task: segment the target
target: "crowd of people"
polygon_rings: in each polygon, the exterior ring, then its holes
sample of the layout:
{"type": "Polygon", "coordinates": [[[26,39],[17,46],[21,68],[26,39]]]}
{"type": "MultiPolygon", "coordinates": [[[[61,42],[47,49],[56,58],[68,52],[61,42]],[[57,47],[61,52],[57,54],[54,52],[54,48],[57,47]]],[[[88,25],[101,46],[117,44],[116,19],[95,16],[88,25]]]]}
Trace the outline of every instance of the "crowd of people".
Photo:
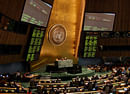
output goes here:
{"type": "Polygon", "coordinates": [[[21,77],[21,73],[19,72],[17,72],[13,74],[6,73],[2,74],[0,74],[0,93],[26,93],[29,91],[26,89],[22,86],[20,81],[22,80],[21,77]]]}
{"type": "Polygon", "coordinates": [[[55,83],[50,81],[48,84],[45,82],[40,82],[36,84],[35,85],[37,89],[36,93],[37,91],[40,94],[50,94],[71,93],[78,93],[76,92],[85,93],[90,93],[94,91],[100,94],[116,94],[118,91],[118,93],[123,92],[123,94],[129,94],[130,92],[130,66],[128,65],[126,66],[125,64],[124,66],[120,65],[116,66],[117,65],[110,66],[112,67],[103,65],[101,66],[98,65],[94,66],[88,66],[88,68],[98,70],[95,68],[100,68],[101,71],[103,67],[103,69],[106,68],[110,70],[105,70],[110,74],[100,75],[95,75],[91,77],[86,77],[88,76],[82,77],[78,77],[74,78],[68,83],[62,84],[60,81],[58,85],[55,83]]]}
{"type": "Polygon", "coordinates": [[[86,76],[80,77],[79,76],[74,78],[73,77],[71,81],[64,82],[60,79],[51,79],[51,77],[47,78],[48,77],[42,77],[39,75],[32,74],[28,72],[23,74],[20,72],[19,71],[13,74],[9,74],[5,73],[6,74],[0,74],[0,93],[15,93],[13,92],[20,93],[25,93],[31,94],[31,90],[35,89],[37,90],[33,92],[39,94],[57,94],[64,93],[62,94],[71,93],[80,93],[84,94],[87,93],[91,93],[93,92],[97,94],[116,94],[122,92],[124,93],[122,94],[130,94],[130,66],[129,64],[127,65],[113,65],[109,66],[103,65],[98,65],[90,66],[90,64],[87,68],[94,70],[95,70],[95,72],[109,71],[107,74],[103,75],[97,75],[97,74],[90,77],[86,76]],[[30,85],[28,88],[24,88],[20,83],[24,81],[30,83],[30,85]],[[9,87],[7,89],[3,88],[5,87],[9,87]],[[101,71],[96,71],[99,70],[101,71]]]}

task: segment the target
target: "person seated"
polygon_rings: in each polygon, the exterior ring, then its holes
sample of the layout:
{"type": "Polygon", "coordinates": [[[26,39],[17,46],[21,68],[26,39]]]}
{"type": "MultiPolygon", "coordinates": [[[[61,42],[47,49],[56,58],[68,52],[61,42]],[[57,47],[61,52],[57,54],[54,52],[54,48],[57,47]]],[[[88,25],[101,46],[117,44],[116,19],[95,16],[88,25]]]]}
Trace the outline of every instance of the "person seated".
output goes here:
{"type": "Polygon", "coordinates": [[[5,73],[2,75],[6,78],[3,78],[7,81],[9,81],[10,77],[10,74],[9,73],[5,73]]]}
{"type": "Polygon", "coordinates": [[[128,74],[130,74],[130,67],[128,67],[128,74]]]}
{"type": "Polygon", "coordinates": [[[84,86],[84,90],[87,91],[88,91],[88,83],[85,83],[84,86]]]}
{"type": "Polygon", "coordinates": [[[20,93],[20,87],[17,86],[15,92],[20,93]]]}
{"type": "Polygon", "coordinates": [[[61,79],[58,78],[56,81],[56,83],[61,83],[61,79]]]}
{"type": "Polygon", "coordinates": [[[13,89],[12,88],[11,93],[15,93],[15,90],[13,89]]]}
{"type": "Polygon", "coordinates": [[[13,81],[11,83],[11,87],[13,88],[17,87],[15,88],[20,87],[15,83],[17,82],[13,81]]]}
{"type": "Polygon", "coordinates": [[[20,81],[21,81],[21,74],[18,70],[16,73],[16,76],[17,82],[20,81]]]}
{"type": "Polygon", "coordinates": [[[19,93],[24,93],[24,92],[20,86],[19,91],[19,93]]]}
{"type": "Polygon", "coordinates": [[[37,86],[37,92],[38,94],[42,94],[43,90],[41,86],[37,86]]]}
{"type": "Polygon", "coordinates": [[[125,75],[124,76],[123,74],[122,79],[126,84],[128,81],[128,77],[125,75]]]}
{"type": "Polygon", "coordinates": [[[91,80],[95,80],[94,74],[91,79],[91,80]]]}
{"type": "Polygon", "coordinates": [[[9,90],[7,89],[6,88],[5,93],[9,93],[9,90]]]}
{"type": "Polygon", "coordinates": [[[56,61],[59,61],[59,58],[56,58],[56,61]]]}
{"type": "Polygon", "coordinates": [[[95,78],[95,80],[99,79],[98,75],[96,75],[95,78]]]}
{"type": "Polygon", "coordinates": [[[16,80],[16,75],[17,74],[13,73],[9,75],[11,76],[10,77],[9,81],[11,82],[15,80],[16,80]]]}
{"type": "Polygon", "coordinates": [[[6,81],[7,80],[1,79],[0,82],[0,87],[5,87],[6,81]]]}
{"type": "Polygon", "coordinates": [[[84,80],[86,81],[90,81],[90,79],[86,76],[84,80]]]}
{"type": "Polygon", "coordinates": [[[96,79],[93,83],[93,88],[96,88],[97,90],[97,83],[96,79]]]}
{"type": "Polygon", "coordinates": [[[72,82],[74,81],[70,82],[70,87],[74,87],[74,82],[72,82]]]}
{"type": "Polygon", "coordinates": [[[90,92],[93,88],[93,86],[92,82],[89,82],[88,85],[88,89],[90,92]]]}
{"type": "MultiPolygon", "coordinates": [[[[67,93],[71,93],[71,89],[70,91],[68,88],[67,93]]],[[[56,92],[56,94],[57,94],[57,93],[56,92]]]]}
{"type": "Polygon", "coordinates": [[[75,91],[76,92],[80,92],[80,89],[77,85],[75,91]]]}
{"type": "Polygon", "coordinates": [[[44,91],[41,93],[45,94],[49,94],[47,92],[47,87],[45,85],[42,90],[44,91]]]}
{"type": "Polygon", "coordinates": [[[107,94],[111,93],[110,92],[110,88],[109,85],[105,85],[103,89],[103,91],[107,94]]]}
{"type": "Polygon", "coordinates": [[[56,94],[60,94],[60,90],[59,87],[58,87],[55,92],[56,94]]]}
{"type": "Polygon", "coordinates": [[[80,81],[80,86],[83,86],[84,85],[84,81],[82,77],[80,81]]]}
{"type": "Polygon", "coordinates": [[[64,60],[67,60],[67,57],[65,57],[64,60]]]}
{"type": "Polygon", "coordinates": [[[64,60],[63,56],[61,59],[62,60],[64,60]]]}
{"type": "Polygon", "coordinates": [[[33,88],[37,85],[36,84],[34,80],[31,80],[30,83],[30,87],[33,88]]]}
{"type": "Polygon", "coordinates": [[[50,94],[55,94],[55,91],[53,87],[52,87],[50,91],[50,94]]]}
{"type": "Polygon", "coordinates": [[[2,93],[2,89],[0,89],[0,93],[2,93]]]}
{"type": "Polygon", "coordinates": [[[0,79],[4,78],[3,77],[2,73],[1,75],[0,73],[0,79]]]}

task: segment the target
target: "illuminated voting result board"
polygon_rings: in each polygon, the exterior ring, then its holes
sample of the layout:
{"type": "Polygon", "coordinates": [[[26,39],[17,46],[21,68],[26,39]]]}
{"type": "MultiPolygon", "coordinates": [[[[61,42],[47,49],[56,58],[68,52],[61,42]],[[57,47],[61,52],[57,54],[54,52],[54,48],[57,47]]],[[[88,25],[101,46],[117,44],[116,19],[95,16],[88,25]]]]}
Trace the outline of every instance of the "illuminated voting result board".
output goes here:
{"type": "Polygon", "coordinates": [[[40,53],[41,47],[43,42],[44,34],[44,28],[36,27],[32,28],[31,29],[31,34],[32,32],[30,39],[28,43],[28,47],[26,61],[28,62],[29,61],[33,61],[38,60],[40,53]]]}
{"type": "Polygon", "coordinates": [[[85,13],[84,22],[83,30],[86,31],[112,31],[113,29],[114,21],[115,17],[115,13],[85,13]]]}
{"type": "Polygon", "coordinates": [[[25,4],[21,18],[21,21],[24,22],[30,23],[33,24],[40,26],[48,27],[47,26],[47,25],[49,18],[52,7],[52,6],[47,3],[43,2],[45,1],[39,0],[26,0],[25,4]]]}
{"type": "Polygon", "coordinates": [[[86,34],[85,38],[84,47],[83,57],[85,58],[88,57],[95,57],[96,55],[97,44],[98,40],[97,42],[98,38],[98,36],[96,35],[90,34],[86,34]]]}

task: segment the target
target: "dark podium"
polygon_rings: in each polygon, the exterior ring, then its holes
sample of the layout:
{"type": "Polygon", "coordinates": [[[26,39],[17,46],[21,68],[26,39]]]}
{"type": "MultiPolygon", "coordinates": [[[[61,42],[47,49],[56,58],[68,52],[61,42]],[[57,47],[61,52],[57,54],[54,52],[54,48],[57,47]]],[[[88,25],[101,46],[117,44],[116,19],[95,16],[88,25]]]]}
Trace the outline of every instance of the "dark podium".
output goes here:
{"type": "Polygon", "coordinates": [[[82,73],[82,69],[81,66],[80,66],[77,64],[73,64],[73,60],[71,59],[68,59],[64,60],[58,60],[54,62],[56,63],[52,64],[48,64],[46,67],[46,72],[58,73],[61,72],[66,72],[71,74],[82,73]]]}

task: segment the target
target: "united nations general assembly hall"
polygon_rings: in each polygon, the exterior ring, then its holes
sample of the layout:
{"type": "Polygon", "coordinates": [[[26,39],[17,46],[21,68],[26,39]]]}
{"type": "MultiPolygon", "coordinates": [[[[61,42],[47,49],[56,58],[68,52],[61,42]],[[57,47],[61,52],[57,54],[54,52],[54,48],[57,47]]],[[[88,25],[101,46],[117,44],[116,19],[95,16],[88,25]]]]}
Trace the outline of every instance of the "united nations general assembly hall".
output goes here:
{"type": "Polygon", "coordinates": [[[130,0],[0,0],[0,94],[130,94],[130,0]]]}

